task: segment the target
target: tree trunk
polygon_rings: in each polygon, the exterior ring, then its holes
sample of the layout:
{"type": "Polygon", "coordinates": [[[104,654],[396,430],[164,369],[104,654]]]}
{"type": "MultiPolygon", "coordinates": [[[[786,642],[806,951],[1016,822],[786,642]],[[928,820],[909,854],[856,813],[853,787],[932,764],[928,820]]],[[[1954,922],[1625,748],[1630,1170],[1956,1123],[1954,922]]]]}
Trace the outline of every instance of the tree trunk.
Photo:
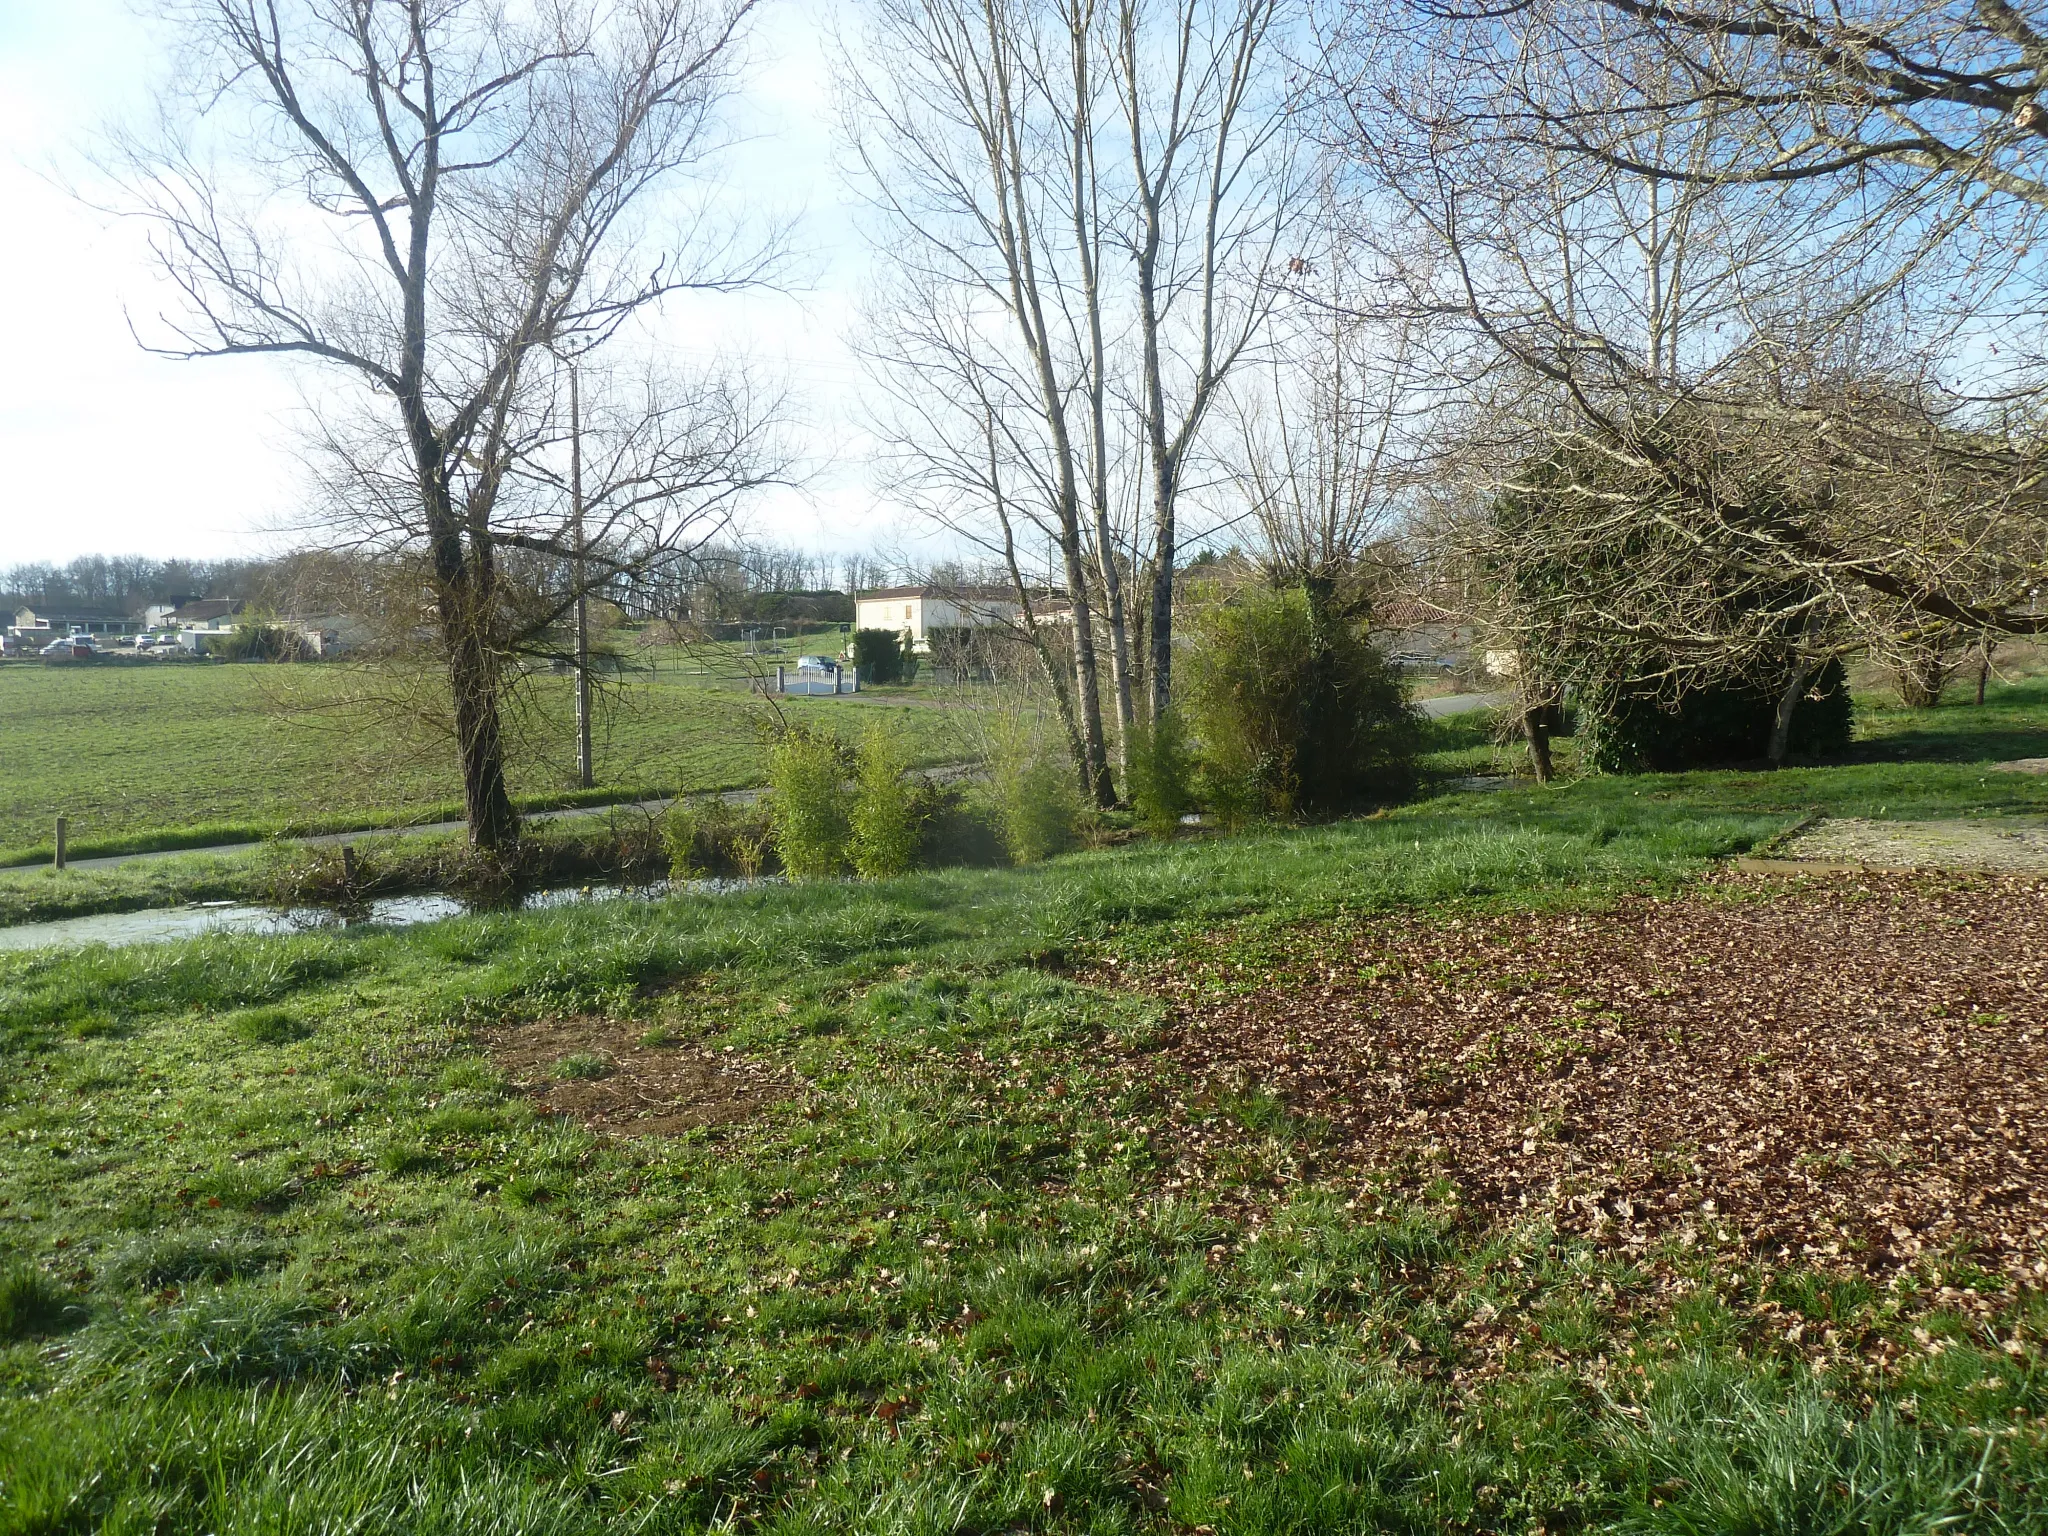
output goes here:
{"type": "Polygon", "coordinates": [[[1115,804],[1115,788],[1108,764],[1103,730],[1091,613],[1086,590],[1086,575],[1078,534],[1078,518],[1063,519],[1062,544],[1069,593],[1078,701],[1084,756],[1081,764],[1084,791],[1093,805],[1105,809],[1115,804]]]}
{"type": "Polygon", "coordinates": [[[1985,702],[1991,659],[1992,644],[1987,632],[1980,640],[1980,654],[1978,674],[1975,692],[1975,705],[1982,706],[1985,702]]]}
{"type": "Polygon", "coordinates": [[[1091,796],[1095,788],[1089,771],[1087,746],[1064,669],[1047,641],[1033,605],[1030,587],[1023,576],[1017,559],[1013,525],[1006,507],[999,495],[995,512],[1003,535],[1005,564],[1018,600],[1024,636],[1036,656],[1054,696],[1055,704],[1079,778],[1079,786],[1084,797],[1091,796]]]}
{"type": "Polygon", "coordinates": [[[1547,719],[1549,705],[1529,705],[1524,708],[1522,719],[1523,730],[1528,746],[1532,768],[1537,782],[1546,785],[1552,781],[1554,773],[1550,747],[1550,731],[1547,719]]]}
{"type": "Polygon", "coordinates": [[[467,557],[444,486],[430,475],[424,488],[436,532],[432,547],[437,591],[437,611],[448,672],[470,843],[475,848],[496,852],[509,846],[518,836],[518,819],[507,790],[498,691],[499,656],[490,641],[494,571],[488,547],[473,547],[474,558],[467,557]]]}
{"type": "Polygon", "coordinates": [[[1149,640],[1148,676],[1151,705],[1150,718],[1155,721],[1162,718],[1171,705],[1171,672],[1172,612],[1176,550],[1175,510],[1172,493],[1162,469],[1155,493],[1153,569],[1148,619],[1149,640]]]}
{"type": "Polygon", "coordinates": [[[1788,749],[1790,733],[1797,709],[1820,666],[1817,661],[1801,658],[1795,662],[1792,674],[1777,703],[1767,749],[1767,757],[1773,769],[1782,766],[1788,749]]]}
{"type": "Polygon", "coordinates": [[[1939,704],[1949,669],[1938,649],[1921,649],[1909,654],[1898,668],[1898,687],[1902,703],[1908,708],[1932,708],[1939,704]]]}
{"type": "Polygon", "coordinates": [[[497,852],[517,840],[518,820],[507,791],[497,690],[497,659],[491,652],[480,625],[461,612],[467,603],[443,601],[446,646],[458,747],[461,759],[466,815],[471,846],[497,852]]]}

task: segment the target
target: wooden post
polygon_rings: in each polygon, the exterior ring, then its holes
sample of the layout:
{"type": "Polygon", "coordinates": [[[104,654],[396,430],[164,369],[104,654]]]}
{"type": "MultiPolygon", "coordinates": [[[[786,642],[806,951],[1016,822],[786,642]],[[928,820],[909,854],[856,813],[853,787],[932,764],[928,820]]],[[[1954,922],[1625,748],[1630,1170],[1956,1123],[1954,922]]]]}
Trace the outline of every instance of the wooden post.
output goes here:
{"type": "Polygon", "coordinates": [[[55,818],[54,853],[54,867],[58,870],[65,870],[67,863],[68,817],[60,815],[55,818]]]}
{"type": "Polygon", "coordinates": [[[358,869],[355,851],[352,845],[343,844],[341,850],[344,888],[345,894],[352,896],[357,884],[358,869]]]}

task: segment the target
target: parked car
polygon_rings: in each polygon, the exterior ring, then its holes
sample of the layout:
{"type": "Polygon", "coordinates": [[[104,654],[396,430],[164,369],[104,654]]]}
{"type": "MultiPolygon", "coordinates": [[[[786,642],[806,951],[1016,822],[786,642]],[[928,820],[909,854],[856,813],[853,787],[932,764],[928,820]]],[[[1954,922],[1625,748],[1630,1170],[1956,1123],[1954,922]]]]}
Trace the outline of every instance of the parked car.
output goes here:
{"type": "Polygon", "coordinates": [[[840,664],[834,659],[821,655],[803,655],[798,658],[797,665],[799,670],[820,670],[837,672],[840,664]]]}
{"type": "Polygon", "coordinates": [[[96,654],[97,644],[90,635],[78,634],[54,640],[42,648],[39,654],[45,657],[61,657],[86,658],[96,654]]]}

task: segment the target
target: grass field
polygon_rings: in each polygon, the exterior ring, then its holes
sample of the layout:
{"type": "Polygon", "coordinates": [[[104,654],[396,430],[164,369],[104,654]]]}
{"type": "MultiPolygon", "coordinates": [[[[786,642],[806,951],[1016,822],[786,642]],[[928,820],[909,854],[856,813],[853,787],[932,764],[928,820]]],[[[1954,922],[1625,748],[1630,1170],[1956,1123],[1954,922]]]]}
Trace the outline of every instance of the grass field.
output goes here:
{"type": "MultiPolygon", "coordinates": [[[[0,666],[0,740],[34,746],[13,754],[0,781],[0,863],[47,857],[54,816],[66,813],[79,855],[259,838],[283,829],[334,830],[460,816],[460,787],[448,742],[386,723],[365,730],[361,715],[341,707],[361,679],[341,667],[176,664],[54,668],[25,664],[0,666]]],[[[678,672],[669,656],[667,670],[631,674],[625,687],[605,697],[594,739],[598,798],[742,787],[760,782],[765,758],[756,726],[766,707],[717,677],[678,672]]],[[[568,678],[534,680],[534,723],[515,743],[511,768],[513,792],[526,805],[573,803],[573,699],[568,678]]],[[[856,735],[875,712],[905,734],[917,762],[942,761],[960,752],[948,710],[875,700],[789,699],[781,707],[856,735]]]]}
{"type": "MultiPolygon", "coordinates": [[[[1268,991],[1326,1004],[1361,936],[1426,932],[1454,955],[1460,924],[1553,937],[1570,1014],[1572,923],[1622,902],[1675,898],[1772,912],[1770,889],[1697,886],[1709,863],[1877,787],[1942,805],[1991,793],[1977,768],[2048,725],[2043,699],[2026,694],[1991,736],[1940,710],[1877,761],[1771,777],[1697,775],[1436,797],[1369,820],[1079,854],[1042,866],[463,919],[419,929],[0,958],[0,1527],[10,1531],[805,1532],[2032,1532],[2048,1527],[2048,1309],[1951,1247],[1876,1279],[1816,1254],[1725,1251],[1691,1237],[1617,1246],[1458,1200],[1453,1168],[1359,1174],[1258,1082],[1199,1092],[1171,1072],[1177,1020],[1147,975],[1251,1008],[1268,991]],[[612,1134],[590,1106],[629,1062],[688,1089],[670,1135],[612,1134]]],[[[1853,1178],[1818,1147],[1810,1176],[1853,1178]]]]}

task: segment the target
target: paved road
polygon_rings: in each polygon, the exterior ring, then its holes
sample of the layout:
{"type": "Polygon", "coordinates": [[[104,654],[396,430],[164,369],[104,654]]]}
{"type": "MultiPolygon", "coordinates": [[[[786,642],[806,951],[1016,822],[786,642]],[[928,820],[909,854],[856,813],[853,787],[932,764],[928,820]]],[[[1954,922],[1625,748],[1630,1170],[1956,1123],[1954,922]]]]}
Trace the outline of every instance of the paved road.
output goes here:
{"type": "Polygon", "coordinates": [[[1439,718],[1499,706],[1508,702],[1508,695],[1501,693],[1467,693],[1420,701],[1420,707],[1426,715],[1439,718]]]}

